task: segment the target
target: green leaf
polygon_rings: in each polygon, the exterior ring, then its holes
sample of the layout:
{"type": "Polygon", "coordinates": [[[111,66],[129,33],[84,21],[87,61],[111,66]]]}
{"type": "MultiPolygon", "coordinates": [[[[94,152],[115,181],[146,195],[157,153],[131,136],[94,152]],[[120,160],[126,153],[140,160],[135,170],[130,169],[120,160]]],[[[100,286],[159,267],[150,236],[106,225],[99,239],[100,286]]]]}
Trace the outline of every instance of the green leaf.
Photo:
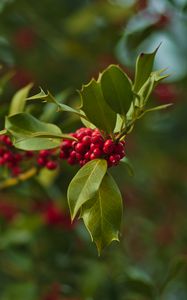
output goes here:
{"type": "Polygon", "coordinates": [[[107,170],[107,164],[106,160],[102,159],[97,159],[89,162],[80,169],[69,184],[68,191],[67,196],[68,194],[68,202],[70,210],[72,220],[74,219],[83,204],[94,197],[98,190],[102,180],[107,170]]]}
{"type": "Polygon", "coordinates": [[[100,78],[101,86],[104,97],[104,98],[112,110],[116,111],[115,112],[125,116],[129,108],[134,95],[132,91],[132,84],[129,78],[128,77],[122,70],[119,66],[114,65],[110,65],[101,75],[100,78]]]}
{"type": "Polygon", "coordinates": [[[29,100],[41,100],[45,102],[52,103],[56,104],[58,108],[59,111],[63,111],[73,113],[79,116],[80,117],[85,118],[85,116],[81,114],[81,112],[79,110],[72,108],[69,106],[65,104],[63,104],[56,100],[50,92],[48,90],[47,94],[41,89],[40,93],[37,94],[26,99],[29,100]]]}
{"type": "Polygon", "coordinates": [[[141,53],[138,57],[136,63],[135,77],[134,86],[134,92],[137,93],[141,88],[145,82],[146,82],[150,75],[152,71],[154,62],[155,56],[159,47],[157,47],[155,51],[151,53],[141,53]]]}
{"type": "Polygon", "coordinates": [[[5,126],[6,130],[13,136],[13,142],[15,147],[25,150],[39,150],[46,149],[55,148],[59,146],[63,138],[67,138],[72,139],[72,137],[68,135],[61,132],[60,128],[55,125],[48,123],[41,122],[31,115],[27,113],[21,113],[6,117],[5,126]]]}
{"type": "Polygon", "coordinates": [[[81,91],[80,92],[81,99],[82,101],[82,105],[81,109],[83,110],[87,117],[90,122],[100,129],[103,130],[108,133],[112,133],[115,127],[116,119],[116,113],[113,112],[108,105],[105,100],[102,91],[100,82],[99,82],[94,79],[92,79],[88,84],[83,86],[81,91]]]}
{"type": "Polygon", "coordinates": [[[121,194],[113,178],[108,174],[106,174],[103,179],[98,191],[92,199],[83,205],[81,217],[82,217],[87,228],[91,236],[92,240],[96,243],[99,255],[100,255],[102,249],[109,245],[113,240],[119,241],[118,235],[119,233],[122,217],[122,199],[121,194]]]}
{"type": "Polygon", "coordinates": [[[80,117],[81,121],[85,127],[89,128],[94,129],[97,127],[89,121],[87,120],[86,116],[83,111],[80,111],[82,112],[80,113],[85,115],[85,118],[81,117],[81,119],[80,117]]]}
{"type": "Polygon", "coordinates": [[[18,91],[16,93],[12,99],[10,106],[9,113],[9,115],[17,114],[18,113],[23,112],[25,107],[26,101],[26,99],[33,85],[32,83],[31,83],[26,86],[22,88],[18,91]]]}

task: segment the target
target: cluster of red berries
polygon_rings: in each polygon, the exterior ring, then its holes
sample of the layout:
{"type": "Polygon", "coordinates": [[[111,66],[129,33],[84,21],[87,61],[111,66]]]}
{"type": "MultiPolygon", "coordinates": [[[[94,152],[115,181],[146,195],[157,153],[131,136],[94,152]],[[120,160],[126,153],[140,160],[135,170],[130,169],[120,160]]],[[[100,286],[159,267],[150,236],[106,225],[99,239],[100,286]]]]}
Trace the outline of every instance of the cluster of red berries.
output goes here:
{"type": "Polygon", "coordinates": [[[100,158],[106,159],[109,167],[113,166],[118,164],[121,159],[125,156],[124,141],[120,142],[115,142],[110,138],[104,139],[101,133],[98,129],[81,128],[76,131],[77,132],[70,134],[77,139],[77,141],[67,140],[63,140],[60,149],[60,159],[66,159],[70,165],[78,164],[81,166],[85,165],[88,161],[100,158]]]}
{"type": "Polygon", "coordinates": [[[9,136],[5,135],[1,135],[0,138],[0,166],[4,166],[10,171],[11,175],[15,176],[20,174],[23,170],[23,164],[22,164],[24,161],[29,159],[33,157],[33,152],[31,151],[18,151],[14,148],[10,139],[9,136]]]}
{"type": "MultiPolygon", "coordinates": [[[[117,165],[121,159],[125,156],[124,145],[124,141],[120,142],[116,142],[109,138],[104,138],[101,133],[98,129],[80,128],[74,133],[69,134],[77,139],[77,141],[67,139],[63,140],[60,146],[60,153],[59,155],[60,159],[65,159],[71,165],[78,164],[81,166],[85,165],[88,161],[100,158],[106,159],[109,167],[117,165]]],[[[4,166],[9,169],[11,175],[14,176],[18,175],[23,172],[26,167],[28,167],[28,161],[32,158],[37,161],[37,163],[40,167],[44,167],[50,170],[55,170],[58,166],[58,157],[59,149],[45,150],[40,150],[37,155],[34,151],[20,151],[14,148],[10,139],[8,135],[0,135],[0,166],[4,166]]]]}
{"type": "Polygon", "coordinates": [[[37,160],[38,165],[42,167],[46,167],[47,169],[52,170],[56,169],[58,165],[57,160],[57,156],[56,151],[58,150],[54,149],[51,149],[53,150],[43,150],[39,151],[38,157],[37,160]]]}

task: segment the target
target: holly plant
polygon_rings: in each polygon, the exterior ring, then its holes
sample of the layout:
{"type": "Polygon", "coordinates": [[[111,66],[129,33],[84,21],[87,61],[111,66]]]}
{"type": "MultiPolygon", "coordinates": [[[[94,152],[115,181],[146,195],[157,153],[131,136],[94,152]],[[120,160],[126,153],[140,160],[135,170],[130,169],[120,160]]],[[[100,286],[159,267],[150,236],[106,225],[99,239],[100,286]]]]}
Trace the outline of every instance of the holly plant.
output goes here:
{"type": "Polygon", "coordinates": [[[56,100],[50,92],[45,93],[42,89],[38,94],[28,97],[32,84],[27,85],[16,93],[11,103],[9,113],[5,120],[5,125],[0,137],[0,165],[3,170],[8,170],[10,178],[7,185],[24,180],[36,174],[43,168],[57,169],[59,160],[66,160],[68,164],[73,165],[77,164],[81,167],[70,183],[67,192],[67,197],[72,221],[77,217],[82,219],[93,240],[96,244],[99,254],[104,247],[108,245],[114,240],[118,241],[123,207],[121,194],[118,187],[110,173],[110,168],[117,166],[119,163],[128,164],[126,153],[126,137],[132,130],[136,121],[142,117],[148,112],[165,108],[172,104],[153,107],[148,107],[148,101],[152,92],[157,84],[168,76],[163,74],[165,70],[152,71],[156,53],[158,49],[151,53],[141,53],[136,62],[135,77],[133,82],[118,65],[110,65],[100,74],[97,80],[93,79],[79,91],[81,106],[78,110],[56,100]],[[55,124],[44,122],[25,111],[26,103],[36,100],[57,104],[58,111],[74,114],[80,118],[84,126],[71,133],[65,133],[55,124]]]}

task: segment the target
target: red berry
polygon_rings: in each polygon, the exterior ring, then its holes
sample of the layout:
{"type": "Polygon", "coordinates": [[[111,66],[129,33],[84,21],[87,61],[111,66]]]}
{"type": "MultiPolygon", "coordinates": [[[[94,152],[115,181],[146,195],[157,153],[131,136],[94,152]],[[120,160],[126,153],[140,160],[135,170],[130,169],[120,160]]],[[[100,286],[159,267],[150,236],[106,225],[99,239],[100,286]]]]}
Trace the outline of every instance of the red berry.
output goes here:
{"type": "Polygon", "coordinates": [[[100,135],[100,133],[99,128],[98,130],[97,128],[93,131],[92,136],[96,135],[100,135]]]}
{"type": "Polygon", "coordinates": [[[109,139],[105,141],[103,148],[104,153],[109,154],[110,154],[114,151],[115,145],[113,141],[109,139]]]}
{"type": "Polygon", "coordinates": [[[67,162],[71,165],[77,164],[76,163],[76,159],[75,159],[71,157],[70,156],[67,160],[67,162]]]}
{"type": "Polygon", "coordinates": [[[110,155],[109,160],[112,164],[115,164],[116,162],[115,156],[114,155],[110,155]]]}
{"type": "Polygon", "coordinates": [[[5,162],[12,161],[13,160],[13,156],[11,152],[6,152],[3,156],[3,158],[5,162]]]}
{"type": "Polygon", "coordinates": [[[115,154],[114,156],[116,161],[118,162],[121,158],[119,154],[115,154]]]}
{"type": "Polygon", "coordinates": [[[125,155],[125,151],[124,150],[120,152],[122,153],[118,154],[120,155],[120,159],[122,159],[125,155]]]}
{"type": "Polygon", "coordinates": [[[69,153],[64,151],[60,151],[59,157],[61,158],[59,159],[67,159],[69,157],[69,153]]]}
{"type": "Polygon", "coordinates": [[[124,147],[122,143],[120,141],[119,143],[115,145],[115,150],[114,148],[115,153],[116,153],[120,154],[123,150],[124,152],[124,147]]]}
{"type": "Polygon", "coordinates": [[[90,151],[93,152],[94,150],[94,149],[98,148],[102,149],[102,145],[100,144],[95,144],[91,143],[90,147],[90,151]]]}
{"type": "Polygon", "coordinates": [[[76,151],[72,150],[74,151],[71,151],[69,156],[74,159],[76,159],[76,153],[77,155],[76,151]]]}
{"type": "Polygon", "coordinates": [[[93,152],[94,156],[97,158],[101,157],[102,153],[102,152],[99,148],[95,148],[93,152]]]}
{"type": "Polygon", "coordinates": [[[14,156],[15,161],[17,162],[21,161],[23,157],[22,156],[20,153],[16,153],[14,156]]]}
{"type": "Polygon", "coordinates": [[[3,158],[1,156],[0,158],[0,165],[4,165],[5,162],[3,158]]]}
{"type": "Polygon", "coordinates": [[[87,146],[88,145],[90,145],[91,141],[91,137],[87,135],[82,138],[82,143],[87,146]]]}
{"type": "Polygon", "coordinates": [[[85,151],[85,145],[84,144],[79,142],[78,144],[77,142],[77,145],[75,147],[76,152],[83,154],[85,151]]]}
{"type": "Polygon", "coordinates": [[[77,161],[79,161],[83,159],[83,157],[80,153],[76,153],[76,157],[77,161]]]}
{"type": "Polygon", "coordinates": [[[77,134],[77,138],[78,140],[82,140],[82,139],[85,135],[86,134],[82,131],[78,133],[77,134]]]}
{"type": "Polygon", "coordinates": [[[87,160],[91,159],[90,158],[91,152],[89,151],[85,153],[84,158],[87,160]]]}
{"type": "Polygon", "coordinates": [[[84,166],[88,161],[85,159],[84,159],[79,162],[80,166],[84,166]]]}
{"type": "Polygon", "coordinates": [[[64,140],[61,145],[61,149],[64,150],[69,150],[72,146],[72,141],[70,140],[64,140]]]}
{"type": "Polygon", "coordinates": [[[57,163],[54,161],[48,161],[45,166],[46,166],[47,169],[52,170],[56,169],[57,167],[57,163]]]}
{"type": "Polygon", "coordinates": [[[34,156],[34,152],[32,151],[25,151],[25,156],[29,158],[30,158],[34,156]]]}
{"type": "Polygon", "coordinates": [[[92,137],[91,141],[92,139],[92,143],[97,144],[103,144],[104,142],[104,141],[101,135],[96,135],[92,136],[92,137]]]}
{"type": "Polygon", "coordinates": [[[17,167],[13,167],[12,170],[12,172],[14,176],[19,175],[21,173],[21,169],[20,168],[16,166],[17,167]]]}
{"type": "Polygon", "coordinates": [[[41,157],[40,156],[37,160],[37,161],[40,166],[45,166],[46,164],[46,159],[41,157]]]}
{"type": "Polygon", "coordinates": [[[50,151],[48,150],[42,150],[39,152],[39,156],[42,157],[46,157],[50,155],[50,151]]]}
{"type": "Polygon", "coordinates": [[[74,150],[77,144],[76,140],[75,142],[74,140],[72,143],[72,147],[74,150]]]}
{"type": "Polygon", "coordinates": [[[86,129],[84,131],[85,135],[91,136],[92,134],[92,129],[88,128],[84,128],[86,129]]]}
{"type": "Polygon", "coordinates": [[[93,160],[97,158],[94,153],[91,153],[90,158],[90,160],[93,160]]]}

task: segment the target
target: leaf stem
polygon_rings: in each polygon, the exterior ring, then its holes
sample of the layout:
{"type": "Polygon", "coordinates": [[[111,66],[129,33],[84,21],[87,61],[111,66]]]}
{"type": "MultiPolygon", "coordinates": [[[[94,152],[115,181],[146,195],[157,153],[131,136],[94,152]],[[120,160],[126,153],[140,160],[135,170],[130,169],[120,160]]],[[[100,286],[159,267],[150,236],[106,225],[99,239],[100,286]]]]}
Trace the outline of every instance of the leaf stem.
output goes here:
{"type": "Polygon", "coordinates": [[[0,190],[2,190],[18,184],[19,183],[27,180],[35,175],[36,175],[37,171],[38,170],[34,167],[25,172],[19,175],[15,178],[9,178],[0,183],[0,190]]]}

